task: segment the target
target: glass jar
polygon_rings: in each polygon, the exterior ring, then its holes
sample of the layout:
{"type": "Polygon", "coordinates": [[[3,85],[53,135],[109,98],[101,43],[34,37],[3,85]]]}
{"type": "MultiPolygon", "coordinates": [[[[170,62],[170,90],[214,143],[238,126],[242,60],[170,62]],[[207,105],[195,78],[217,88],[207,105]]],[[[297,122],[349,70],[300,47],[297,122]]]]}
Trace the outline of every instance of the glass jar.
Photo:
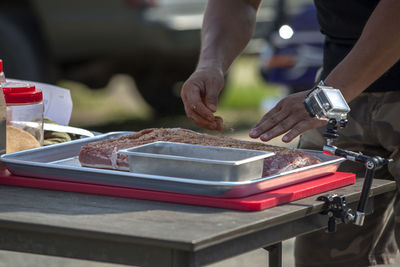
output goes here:
{"type": "Polygon", "coordinates": [[[44,112],[43,97],[42,91],[31,84],[15,82],[6,82],[1,85],[3,90],[6,104],[7,114],[7,153],[19,151],[42,146],[44,134],[43,127],[43,116],[44,112]]]}

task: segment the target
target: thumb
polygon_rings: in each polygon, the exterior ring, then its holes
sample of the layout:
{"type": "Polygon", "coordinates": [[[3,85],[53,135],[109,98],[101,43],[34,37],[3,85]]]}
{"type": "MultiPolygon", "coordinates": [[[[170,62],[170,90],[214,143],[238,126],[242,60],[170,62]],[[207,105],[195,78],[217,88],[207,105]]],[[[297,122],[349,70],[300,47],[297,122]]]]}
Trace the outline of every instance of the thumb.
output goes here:
{"type": "Polygon", "coordinates": [[[217,91],[213,91],[211,92],[207,92],[206,98],[205,99],[205,103],[208,108],[213,112],[216,112],[217,110],[218,97],[218,93],[217,91]]]}
{"type": "Polygon", "coordinates": [[[212,90],[206,90],[205,99],[205,103],[208,108],[213,112],[217,112],[218,97],[222,88],[224,85],[224,80],[223,80],[221,81],[220,81],[212,83],[213,87],[214,88],[209,88],[212,90]]]}

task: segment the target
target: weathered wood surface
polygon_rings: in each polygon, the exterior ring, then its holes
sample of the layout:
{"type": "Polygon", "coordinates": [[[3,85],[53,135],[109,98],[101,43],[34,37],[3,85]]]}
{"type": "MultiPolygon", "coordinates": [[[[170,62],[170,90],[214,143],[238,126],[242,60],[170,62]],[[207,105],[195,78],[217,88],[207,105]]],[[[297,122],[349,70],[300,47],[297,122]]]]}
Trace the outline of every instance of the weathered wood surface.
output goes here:
{"type": "MultiPolygon", "coordinates": [[[[33,189],[4,186],[0,186],[0,225],[8,221],[31,224],[38,228],[57,227],[59,231],[80,230],[82,234],[86,231],[93,235],[102,233],[113,234],[116,240],[141,239],[141,242],[156,243],[182,249],[193,250],[212,242],[262,228],[269,227],[317,212],[321,209],[322,203],[316,200],[314,196],[273,208],[258,212],[246,212],[223,209],[130,199],[33,189]]],[[[358,200],[361,184],[360,180],[354,185],[334,190],[333,192],[346,195],[349,203],[358,200]]],[[[385,191],[393,190],[394,183],[375,179],[371,194],[375,195],[385,191]]]]}
{"type": "MultiPolygon", "coordinates": [[[[21,251],[29,251],[51,255],[67,256],[120,263],[143,263],[133,255],[133,250],[147,257],[146,265],[151,266],[151,258],[164,261],[163,254],[168,262],[179,261],[181,263],[171,263],[171,266],[184,266],[189,262],[197,262],[192,266],[199,266],[206,263],[202,258],[206,257],[211,262],[266,245],[269,239],[273,242],[290,238],[302,231],[310,231],[320,228],[326,216],[317,215],[324,204],[316,200],[316,195],[284,205],[257,212],[248,212],[214,208],[103,196],[4,186],[0,186],[0,245],[2,249],[16,250],[17,243],[6,246],[10,239],[30,237],[21,244],[21,251]],[[44,248],[47,242],[56,242],[61,239],[65,248],[63,252],[44,248]],[[98,256],[78,255],[80,249],[99,247],[99,251],[93,251],[98,256]],[[114,249],[122,259],[108,258],[105,254],[114,249]],[[71,250],[75,244],[77,252],[69,255],[67,250],[71,250]],[[42,247],[36,248],[28,242],[38,242],[42,247]],[[303,218],[312,219],[304,223],[303,218]],[[127,255],[132,255],[132,259],[126,259],[127,255]],[[223,245],[225,252],[220,252],[223,245]]],[[[362,179],[358,179],[356,184],[333,190],[334,193],[346,195],[348,203],[357,202],[362,186],[362,179]]],[[[371,196],[394,190],[396,184],[390,181],[374,180],[371,192],[371,196]]]]}

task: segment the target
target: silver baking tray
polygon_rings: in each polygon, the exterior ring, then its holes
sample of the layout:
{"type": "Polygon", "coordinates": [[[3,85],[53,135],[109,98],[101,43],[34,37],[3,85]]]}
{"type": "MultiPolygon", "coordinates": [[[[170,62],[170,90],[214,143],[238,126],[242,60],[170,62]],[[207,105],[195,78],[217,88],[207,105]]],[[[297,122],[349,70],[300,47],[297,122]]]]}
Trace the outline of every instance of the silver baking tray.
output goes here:
{"type": "Polygon", "coordinates": [[[82,146],[91,142],[104,140],[123,136],[131,132],[112,132],[109,133],[49,146],[18,152],[2,155],[0,159],[11,172],[16,175],[73,182],[105,185],[163,191],[218,197],[231,198],[242,197],[317,178],[336,171],[339,165],[346,159],[338,157],[326,155],[320,151],[304,150],[318,157],[323,161],[321,163],[269,176],[251,180],[234,182],[230,181],[216,181],[182,178],[158,175],[141,174],[137,173],[84,167],[81,167],[78,158],[79,152],[82,146]]]}
{"type": "Polygon", "coordinates": [[[127,154],[129,162],[129,169],[131,172],[138,173],[195,179],[217,181],[241,181],[250,180],[262,177],[264,163],[264,159],[274,155],[275,153],[268,151],[253,150],[190,144],[160,141],[121,150],[117,153],[127,154]]]}

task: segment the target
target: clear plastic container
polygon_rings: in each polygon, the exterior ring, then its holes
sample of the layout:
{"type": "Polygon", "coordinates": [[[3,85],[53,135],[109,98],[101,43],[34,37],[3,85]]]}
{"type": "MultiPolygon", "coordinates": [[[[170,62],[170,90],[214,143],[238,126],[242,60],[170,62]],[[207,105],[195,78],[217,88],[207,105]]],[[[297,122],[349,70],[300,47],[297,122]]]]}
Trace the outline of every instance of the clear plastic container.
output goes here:
{"type": "MultiPolygon", "coordinates": [[[[6,153],[6,106],[4,96],[0,91],[0,155],[6,153]]],[[[1,91],[1,85],[4,81],[5,83],[5,78],[3,70],[2,60],[0,58],[0,89],[1,91]]],[[[2,162],[0,162],[0,170],[2,170],[5,168],[2,162]]]]}
{"type": "Polygon", "coordinates": [[[12,82],[1,83],[4,94],[7,108],[7,153],[38,147],[43,145],[43,139],[44,135],[43,126],[43,114],[44,112],[43,97],[42,91],[31,84],[12,82]],[[13,144],[13,148],[9,151],[9,145],[13,144]]]}

